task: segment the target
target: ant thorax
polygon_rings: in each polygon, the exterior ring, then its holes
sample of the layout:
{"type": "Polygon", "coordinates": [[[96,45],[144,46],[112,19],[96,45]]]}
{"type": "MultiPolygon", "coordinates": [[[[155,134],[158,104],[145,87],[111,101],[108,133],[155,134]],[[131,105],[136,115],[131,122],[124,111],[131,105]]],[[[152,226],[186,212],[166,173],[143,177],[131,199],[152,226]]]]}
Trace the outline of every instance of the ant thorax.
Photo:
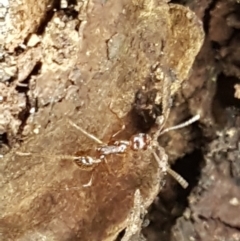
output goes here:
{"type": "Polygon", "coordinates": [[[150,135],[143,133],[139,133],[132,136],[129,141],[125,140],[114,141],[113,144],[104,145],[100,147],[97,148],[98,153],[99,151],[100,156],[103,155],[118,154],[125,153],[130,149],[134,151],[145,150],[147,149],[150,144],[152,140],[152,139],[150,136],[150,135]]]}
{"type": "Polygon", "coordinates": [[[116,154],[125,153],[127,150],[130,144],[130,142],[128,141],[124,141],[120,140],[122,141],[117,141],[113,142],[112,146],[111,144],[107,145],[103,145],[97,148],[97,152],[98,151],[100,155],[105,155],[116,154]]]}

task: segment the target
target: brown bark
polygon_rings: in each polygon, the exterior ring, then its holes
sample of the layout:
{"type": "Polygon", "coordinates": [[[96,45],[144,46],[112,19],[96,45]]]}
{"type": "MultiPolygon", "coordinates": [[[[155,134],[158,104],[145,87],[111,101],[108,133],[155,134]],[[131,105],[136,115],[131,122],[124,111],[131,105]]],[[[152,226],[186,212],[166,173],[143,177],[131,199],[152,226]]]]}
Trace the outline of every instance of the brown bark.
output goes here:
{"type": "MultiPolygon", "coordinates": [[[[12,32],[7,33],[5,45],[6,65],[16,66],[17,70],[11,77],[11,82],[6,91],[1,93],[4,98],[4,102],[1,107],[3,113],[1,131],[8,134],[11,150],[5,155],[0,164],[0,232],[2,240],[33,240],[44,238],[48,240],[114,240],[123,229],[127,228],[125,240],[129,240],[135,233],[131,221],[137,219],[137,224],[141,225],[140,215],[154,200],[165,177],[165,173],[158,165],[149,151],[135,153],[131,151],[122,156],[114,155],[108,161],[110,174],[103,163],[94,169],[92,186],[87,188],[82,186],[91,178],[91,173],[81,170],[71,160],[59,160],[59,155],[75,155],[83,152],[88,154],[98,145],[69,125],[67,118],[107,143],[111,136],[120,129],[122,122],[126,124],[126,130],[121,133],[118,138],[129,139],[131,135],[140,131],[130,114],[136,93],[142,89],[156,89],[158,97],[156,105],[164,98],[162,89],[163,79],[171,79],[170,73],[174,72],[176,80],[169,84],[172,96],[176,93],[186,78],[203,41],[203,31],[199,21],[191,10],[179,5],[169,4],[164,1],[78,1],[77,5],[64,9],[58,8],[54,12],[55,4],[48,1],[38,3],[25,1],[21,7],[12,5],[12,32]],[[138,201],[142,200],[143,211],[138,201]],[[24,93],[24,104],[20,97],[24,93]],[[20,136],[24,141],[15,140],[20,136]],[[132,219],[131,212],[136,213],[132,219]]],[[[164,149],[160,157],[166,166],[164,149]]]]}

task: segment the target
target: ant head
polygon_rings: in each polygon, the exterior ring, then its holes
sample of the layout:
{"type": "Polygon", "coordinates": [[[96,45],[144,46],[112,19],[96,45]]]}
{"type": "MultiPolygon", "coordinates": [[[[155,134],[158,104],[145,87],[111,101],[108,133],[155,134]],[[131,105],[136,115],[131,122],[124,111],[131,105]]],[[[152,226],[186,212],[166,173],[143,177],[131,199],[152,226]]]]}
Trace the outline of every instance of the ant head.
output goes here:
{"type": "Polygon", "coordinates": [[[134,149],[134,151],[141,150],[146,150],[148,146],[149,146],[151,141],[151,137],[147,134],[143,133],[138,133],[140,134],[133,135],[130,141],[130,145],[133,151],[134,149]]]}

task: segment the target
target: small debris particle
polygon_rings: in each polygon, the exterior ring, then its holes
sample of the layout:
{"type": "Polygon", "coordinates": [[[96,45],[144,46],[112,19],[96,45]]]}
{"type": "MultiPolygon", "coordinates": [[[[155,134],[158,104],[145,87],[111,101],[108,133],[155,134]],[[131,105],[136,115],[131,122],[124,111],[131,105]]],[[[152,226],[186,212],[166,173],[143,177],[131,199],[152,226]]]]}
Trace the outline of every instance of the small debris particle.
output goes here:
{"type": "Polygon", "coordinates": [[[29,112],[30,114],[34,114],[36,110],[34,107],[32,107],[29,112]]]}
{"type": "Polygon", "coordinates": [[[238,99],[240,99],[240,84],[237,84],[233,87],[235,88],[235,92],[234,97],[238,99]]]}
{"type": "Polygon", "coordinates": [[[62,10],[63,9],[64,9],[68,7],[68,2],[65,0],[61,0],[60,5],[62,10]]]}
{"type": "Polygon", "coordinates": [[[29,39],[27,45],[29,47],[33,47],[37,45],[40,41],[39,35],[38,37],[36,34],[32,34],[29,39]]]}
{"type": "Polygon", "coordinates": [[[41,133],[40,132],[39,128],[35,128],[33,131],[33,133],[37,135],[37,134],[41,133]]]}
{"type": "Polygon", "coordinates": [[[238,206],[239,204],[239,200],[235,197],[233,198],[228,202],[233,206],[238,206]]]}

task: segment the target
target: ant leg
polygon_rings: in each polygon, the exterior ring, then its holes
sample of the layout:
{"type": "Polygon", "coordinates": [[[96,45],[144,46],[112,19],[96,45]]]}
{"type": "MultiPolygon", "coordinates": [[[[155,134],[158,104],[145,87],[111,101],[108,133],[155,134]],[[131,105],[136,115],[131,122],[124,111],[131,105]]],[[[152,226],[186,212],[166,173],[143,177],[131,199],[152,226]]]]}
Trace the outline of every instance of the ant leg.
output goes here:
{"type": "Polygon", "coordinates": [[[153,149],[152,152],[152,153],[154,157],[158,164],[159,168],[163,169],[162,170],[162,172],[167,172],[168,166],[168,157],[163,149],[163,152],[159,147],[158,149],[159,151],[164,154],[161,159],[153,149]]]}
{"type": "Polygon", "coordinates": [[[68,123],[72,126],[80,131],[86,136],[99,144],[102,144],[100,145],[104,144],[102,141],[93,135],[89,133],[79,126],[75,124],[75,123],[68,119],[68,123]]]}
{"type": "Polygon", "coordinates": [[[112,135],[112,139],[113,138],[123,131],[123,129],[124,131],[126,127],[121,118],[118,117],[120,116],[116,115],[118,114],[114,112],[111,107],[112,103],[111,101],[108,105],[109,110],[114,114],[121,124],[121,129],[112,135]]]}
{"type": "Polygon", "coordinates": [[[104,163],[108,172],[111,173],[112,173],[112,172],[108,164],[107,159],[104,155],[104,159],[103,157],[104,161],[104,163]]]}
{"type": "Polygon", "coordinates": [[[92,184],[93,176],[93,172],[91,176],[91,177],[88,183],[84,184],[83,183],[83,187],[90,187],[92,184]]]}
{"type": "Polygon", "coordinates": [[[166,161],[164,165],[163,159],[162,161],[158,156],[155,151],[152,151],[153,154],[155,159],[159,164],[160,168],[161,166],[163,170],[164,171],[171,175],[185,190],[188,186],[188,184],[186,180],[181,176],[169,167],[166,165],[166,161]]]}
{"type": "Polygon", "coordinates": [[[120,133],[125,129],[125,125],[123,123],[121,129],[112,135],[112,138],[116,136],[120,133]]]}

